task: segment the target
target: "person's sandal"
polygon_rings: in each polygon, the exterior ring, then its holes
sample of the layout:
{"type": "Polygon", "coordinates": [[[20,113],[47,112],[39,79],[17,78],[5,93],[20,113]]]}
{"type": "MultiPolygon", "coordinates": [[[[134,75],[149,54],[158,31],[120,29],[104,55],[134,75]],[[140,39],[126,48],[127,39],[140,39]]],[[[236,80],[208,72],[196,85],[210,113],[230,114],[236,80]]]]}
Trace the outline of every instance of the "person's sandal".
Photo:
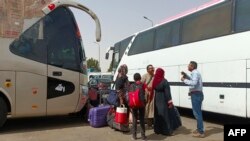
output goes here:
{"type": "Polygon", "coordinates": [[[205,134],[203,133],[197,133],[192,135],[194,136],[192,137],[203,138],[205,137],[205,134]]]}
{"type": "Polygon", "coordinates": [[[198,134],[199,132],[197,128],[196,130],[192,131],[192,134],[198,134]]]}

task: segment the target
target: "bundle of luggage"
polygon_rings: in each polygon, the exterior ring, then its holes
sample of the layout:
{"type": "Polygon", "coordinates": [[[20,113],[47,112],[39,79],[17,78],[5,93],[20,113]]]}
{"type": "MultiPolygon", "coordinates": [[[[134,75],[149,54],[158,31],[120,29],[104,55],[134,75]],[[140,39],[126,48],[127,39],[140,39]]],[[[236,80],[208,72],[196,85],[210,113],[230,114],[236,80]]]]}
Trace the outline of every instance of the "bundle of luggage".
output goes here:
{"type": "MultiPolygon", "coordinates": [[[[115,90],[110,90],[109,94],[106,98],[105,103],[101,103],[103,101],[100,101],[99,107],[94,107],[90,109],[88,119],[90,123],[91,126],[96,128],[98,127],[109,126],[113,129],[118,130],[124,132],[128,132],[129,130],[129,113],[128,108],[123,105],[118,106],[119,104],[118,96],[115,90]]],[[[130,89],[130,92],[128,92],[128,97],[127,101],[130,108],[137,108],[143,106],[145,99],[146,98],[142,97],[141,90],[141,86],[139,85],[132,85],[130,89]]],[[[170,116],[173,117],[171,122],[171,126],[172,126],[174,130],[180,126],[182,125],[179,112],[178,111],[176,107],[175,107],[170,110],[170,116]]]]}
{"type": "Polygon", "coordinates": [[[117,106],[119,105],[118,98],[117,94],[115,90],[110,90],[109,95],[110,96],[106,97],[106,100],[98,101],[100,102],[97,107],[93,107],[89,109],[88,120],[91,126],[96,128],[106,126],[108,125],[113,129],[125,132],[128,132],[129,130],[128,113],[128,108],[123,105],[117,106]]]}
{"type": "Polygon", "coordinates": [[[96,128],[101,127],[108,125],[113,129],[125,132],[128,132],[129,130],[129,124],[127,116],[127,109],[123,104],[121,107],[117,107],[116,109],[116,111],[114,106],[106,105],[102,105],[100,106],[91,108],[89,112],[88,120],[91,126],[96,128]]]}
{"type": "Polygon", "coordinates": [[[107,117],[107,122],[109,126],[113,129],[118,130],[124,132],[128,132],[129,130],[129,125],[127,115],[127,108],[123,106],[119,107],[116,108],[116,111],[114,106],[112,106],[108,112],[107,117]]]}

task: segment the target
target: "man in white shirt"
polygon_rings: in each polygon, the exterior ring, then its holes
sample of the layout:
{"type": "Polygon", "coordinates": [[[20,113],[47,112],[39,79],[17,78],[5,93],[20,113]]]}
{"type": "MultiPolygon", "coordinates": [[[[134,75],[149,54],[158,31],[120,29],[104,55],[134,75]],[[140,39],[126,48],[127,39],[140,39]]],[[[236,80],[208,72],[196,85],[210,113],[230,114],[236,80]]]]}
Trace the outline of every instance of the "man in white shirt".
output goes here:
{"type": "Polygon", "coordinates": [[[189,85],[189,94],[191,97],[192,106],[193,114],[195,117],[197,121],[197,129],[193,132],[193,136],[195,137],[199,137],[203,138],[205,136],[204,131],[203,120],[201,106],[202,106],[202,102],[204,98],[203,91],[202,92],[203,87],[201,74],[198,72],[197,68],[197,64],[195,61],[191,61],[188,66],[188,70],[191,72],[191,76],[188,76],[186,73],[182,72],[183,77],[182,75],[181,81],[182,81],[187,85],[189,85]]]}

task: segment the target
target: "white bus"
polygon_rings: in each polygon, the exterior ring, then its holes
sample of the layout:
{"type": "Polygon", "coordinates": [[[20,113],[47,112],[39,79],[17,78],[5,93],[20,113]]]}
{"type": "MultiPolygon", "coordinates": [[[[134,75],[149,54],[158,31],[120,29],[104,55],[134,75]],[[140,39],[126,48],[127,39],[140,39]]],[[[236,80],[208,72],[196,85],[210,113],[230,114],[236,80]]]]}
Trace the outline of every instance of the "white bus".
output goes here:
{"type": "MultiPolygon", "coordinates": [[[[250,13],[250,0],[214,0],[206,4],[178,15],[169,19],[165,22],[149,29],[136,33],[130,42],[123,55],[118,66],[122,64],[127,64],[129,80],[132,81],[132,77],[134,73],[138,72],[142,74],[146,73],[146,65],[151,64],[157,68],[160,67],[165,70],[165,76],[171,84],[172,97],[175,105],[180,107],[191,108],[190,99],[188,95],[188,87],[180,81],[181,71],[187,72],[187,66],[191,60],[198,62],[198,69],[202,74],[204,89],[204,95],[203,110],[223,114],[249,118],[250,116],[250,13]]],[[[114,63],[120,60],[113,60],[114,63]]],[[[114,79],[117,74],[117,70],[114,77],[114,79]]]]}
{"type": "Polygon", "coordinates": [[[0,0],[0,126],[3,125],[8,117],[13,118],[58,115],[65,115],[71,113],[75,113],[79,111],[85,106],[87,99],[87,74],[86,59],[81,37],[76,21],[70,7],[76,8],[91,16],[96,24],[96,40],[100,42],[101,36],[101,32],[100,23],[98,17],[89,9],[75,0],[56,0],[52,2],[48,0],[39,1],[35,0],[26,1],[22,0],[18,1],[12,1],[0,0]]]}

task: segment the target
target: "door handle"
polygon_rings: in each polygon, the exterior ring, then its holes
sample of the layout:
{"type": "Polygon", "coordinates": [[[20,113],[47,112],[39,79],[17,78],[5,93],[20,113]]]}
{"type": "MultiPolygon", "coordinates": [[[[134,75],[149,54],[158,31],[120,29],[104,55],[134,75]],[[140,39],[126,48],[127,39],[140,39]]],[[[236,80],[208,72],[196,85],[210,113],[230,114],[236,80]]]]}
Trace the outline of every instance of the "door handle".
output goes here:
{"type": "Polygon", "coordinates": [[[53,76],[62,76],[62,72],[58,71],[54,71],[53,74],[53,76]]]}

